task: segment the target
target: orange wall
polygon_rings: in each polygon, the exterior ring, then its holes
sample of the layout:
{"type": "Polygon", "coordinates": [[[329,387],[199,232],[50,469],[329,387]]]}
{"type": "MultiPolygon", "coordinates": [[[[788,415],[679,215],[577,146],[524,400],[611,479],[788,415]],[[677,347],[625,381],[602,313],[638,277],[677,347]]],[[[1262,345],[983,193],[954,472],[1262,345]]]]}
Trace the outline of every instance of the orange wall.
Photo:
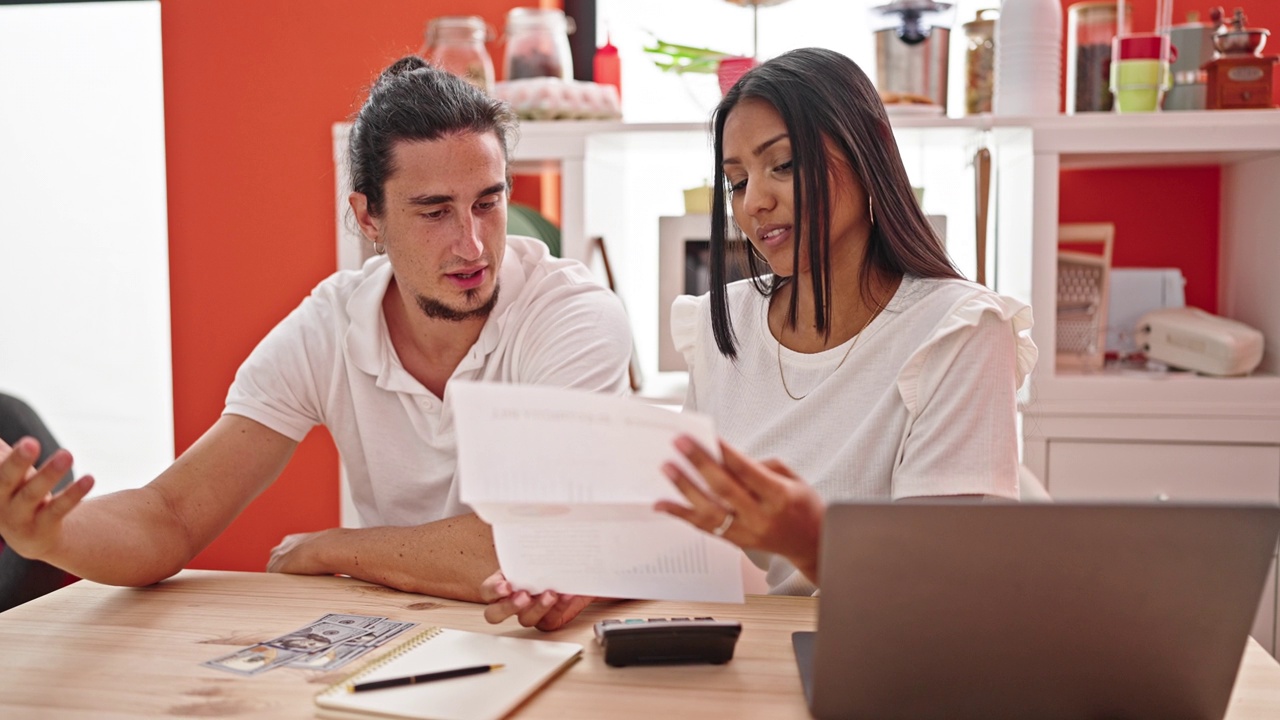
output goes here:
{"type": "MultiPolygon", "coordinates": [[[[437,0],[161,0],[169,218],[175,438],[178,453],[194,442],[218,417],[235,370],[259,340],[323,278],[335,270],[334,172],[331,151],[331,124],[348,118],[362,99],[362,91],[388,62],[422,47],[424,25],[430,17],[460,13],[459,3],[437,0]]],[[[335,526],[338,521],[338,456],[326,432],[320,430],[303,441],[284,475],[193,563],[193,567],[256,570],[264,569],[269,551],[284,534],[335,526]]],[[[524,4],[515,0],[465,0],[466,12],[483,16],[491,26],[501,29],[508,8],[524,4]]],[[[495,44],[489,50],[500,63],[500,46],[495,44]]]]}

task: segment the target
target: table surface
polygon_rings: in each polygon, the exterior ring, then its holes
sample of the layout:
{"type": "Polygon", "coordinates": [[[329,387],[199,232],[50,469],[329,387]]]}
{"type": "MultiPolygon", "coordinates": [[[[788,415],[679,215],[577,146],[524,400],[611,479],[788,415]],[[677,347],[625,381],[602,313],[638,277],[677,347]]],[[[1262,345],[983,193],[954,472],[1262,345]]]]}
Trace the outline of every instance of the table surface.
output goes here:
{"type": "MultiPolygon", "coordinates": [[[[680,717],[808,718],[789,638],[794,631],[814,629],[817,606],[814,598],[749,596],[746,605],[639,601],[595,604],[567,628],[550,634],[526,629],[512,621],[496,626],[485,623],[479,605],[399,592],[348,578],[186,570],[168,581],[146,588],[119,588],[81,581],[0,615],[0,718],[135,718],[144,717],[313,718],[315,693],[408,639],[408,633],[334,673],[281,667],[247,678],[204,667],[200,663],[295,629],[329,612],[373,615],[461,629],[578,642],[586,648],[581,659],[516,711],[515,718],[642,718],[650,720],[680,717]],[[592,623],[604,618],[694,616],[742,620],[744,630],[729,664],[610,668],[593,639],[592,623]]],[[[1250,640],[1227,716],[1228,720],[1280,719],[1280,665],[1250,640]]]]}

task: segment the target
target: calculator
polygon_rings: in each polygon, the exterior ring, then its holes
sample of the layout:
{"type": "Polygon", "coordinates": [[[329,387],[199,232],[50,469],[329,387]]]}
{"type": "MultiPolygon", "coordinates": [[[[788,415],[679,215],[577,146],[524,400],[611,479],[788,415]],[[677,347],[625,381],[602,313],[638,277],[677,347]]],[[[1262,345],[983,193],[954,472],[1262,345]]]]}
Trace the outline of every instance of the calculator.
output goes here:
{"type": "Polygon", "coordinates": [[[685,664],[700,663],[723,664],[732,659],[736,643],[741,631],[741,623],[737,621],[723,621],[708,617],[678,617],[674,618],[657,618],[607,619],[595,623],[594,628],[596,639],[603,649],[606,664],[616,667],[645,664],[685,664]]]}

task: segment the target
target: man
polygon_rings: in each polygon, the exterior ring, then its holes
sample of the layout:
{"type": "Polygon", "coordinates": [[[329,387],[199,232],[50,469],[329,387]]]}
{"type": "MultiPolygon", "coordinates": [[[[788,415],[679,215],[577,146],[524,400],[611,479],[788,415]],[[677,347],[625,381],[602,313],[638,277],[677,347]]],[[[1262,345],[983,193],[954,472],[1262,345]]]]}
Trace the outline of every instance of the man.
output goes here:
{"type": "Polygon", "coordinates": [[[268,570],[302,574],[344,574],[400,589],[466,600],[480,600],[480,583],[498,569],[490,530],[458,500],[455,444],[447,385],[453,379],[545,384],[621,394],[626,388],[631,335],[620,302],[578,263],[551,258],[541,242],[505,235],[509,147],[517,122],[506,106],[450,75],[409,56],[383,71],[354,123],[349,158],[353,190],[349,200],[356,221],[379,255],[357,272],[341,272],[326,280],[261,342],[236,374],[222,417],[167,470],[145,487],[81,502],[94,483],[87,475],[55,495],[52,486],[71,466],[71,455],[61,451],[36,470],[39,443],[29,437],[0,448],[0,534],[18,552],[98,582],[121,585],[151,584],[178,572],[280,474],[300,440],[317,424],[328,427],[342,456],[363,529],[334,529],[289,536],[271,554],[268,570]]]}

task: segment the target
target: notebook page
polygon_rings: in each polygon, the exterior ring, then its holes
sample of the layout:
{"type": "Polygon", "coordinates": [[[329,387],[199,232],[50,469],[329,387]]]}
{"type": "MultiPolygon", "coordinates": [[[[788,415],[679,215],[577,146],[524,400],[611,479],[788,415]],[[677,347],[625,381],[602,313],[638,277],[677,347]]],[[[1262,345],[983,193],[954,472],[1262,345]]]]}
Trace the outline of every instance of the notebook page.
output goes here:
{"type": "Polygon", "coordinates": [[[357,718],[362,716],[422,720],[499,720],[581,654],[582,647],[574,643],[518,638],[445,628],[435,628],[406,643],[403,650],[356,674],[345,683],[332,686],[316,697],[319,717],[357,718]],[[431,682],[355,693],[349,692],[348,685],[353,682],[366,682],[471,666],[501,664],[503,668],[486,673],[431,682]]]}

